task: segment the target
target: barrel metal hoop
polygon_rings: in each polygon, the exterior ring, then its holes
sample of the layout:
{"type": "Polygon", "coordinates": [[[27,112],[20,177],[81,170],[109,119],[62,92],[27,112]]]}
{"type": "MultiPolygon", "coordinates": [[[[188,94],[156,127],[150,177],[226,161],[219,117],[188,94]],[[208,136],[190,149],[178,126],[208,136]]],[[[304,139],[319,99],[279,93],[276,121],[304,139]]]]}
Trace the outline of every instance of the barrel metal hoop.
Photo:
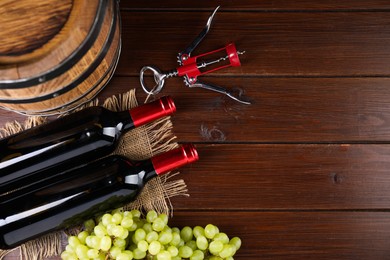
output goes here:
{"type": "Polygon", "coordinates": [[[119,44],[118,48],[114,57],[114,62],[110,65],[109,69],[105,72],[95,84],[94,86],[87,91],[81,96],[67,103],[63,104],[59,105],[61,106],[51,108],[47,110],[33,111],[26,111],[25,114],[49,115],[52,115],[64,113],[74,109],[82,105],[87,102],[89,101],[87,100],[69,108],[69,109],[65,108],[72,105],[83,99],[87,95],[98,87],[101,89],[97,91],[92,97],[92,98],[96,96],[109,82],[113,76],[119,61],[121,50],[121,46],[122,44],[120,38],[119,40],[119,44]],[[107,75],[109,77],[106,79],[107,75]]]}
{"type": "MultiPolygon", "coordinates": [[[[0,89],[15,89],[32,87],[41,84],[50,80],[62,74],[68,70],[76,64],[88,51],[94,43],[98,36],[101,30],[103,23],[107,5],[108,1],[106,0],[100,0],[99,5],[96,12],[95,19],[88,34],[86,38],[75,51],[71,54],[60,64],[48,71],[39,75],[29,78],[25,78],[13,80],[0,80],[0,89]]],[[[14,103],[14,101],[10,101],[12,102],[7,103],[14,103]]],[[[6,102],[0,101],[4,103],[6,102]]]]}

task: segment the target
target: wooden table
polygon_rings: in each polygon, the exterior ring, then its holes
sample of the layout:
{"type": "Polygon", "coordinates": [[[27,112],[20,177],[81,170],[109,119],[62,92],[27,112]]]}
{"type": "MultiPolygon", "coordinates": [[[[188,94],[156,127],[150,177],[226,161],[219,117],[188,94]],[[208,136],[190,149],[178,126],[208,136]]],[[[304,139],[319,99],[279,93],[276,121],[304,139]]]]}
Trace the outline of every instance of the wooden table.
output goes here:
{"type": "MultiPolygon", "coordinates": [[[[226,1],[144,1],[121,1],[123,47],[119,65],[113,79],[101,94],[102,99],[135,87],[140,100],[146,98],[138,81],[140,67],[151,64],[167,70],[177,67],[176,55],[200,32],[212,10],[221,4],[209,34],[193,54],[198,54],[222,47],[229,42],[235,42],[238,49],[247,51],[241,58],[242,66],[219,71],[203,77],[203,81],[219,85],[231,90],[240,91],[253,103],[249,106],[240,104],[222,95],[201,89],[190,89],[185,87],[181,78],[168,79],[161,95],[171,95],[176,102],[177,112],[173,118],[174,130],[179,142],[196,144],[200,154],[200,161],[181,170],[189,189],[190,197],[176,197],[172,200],[174,215],[170,225],[204,225],[212,222],[229,235],[241,237],[244,242],[235,259],[390,259],[390,1],[327,0],[319,1],[254,0],[226,1]]],[[[13,113],[0,111],[0,123],[20,118],[13,113]]]]}

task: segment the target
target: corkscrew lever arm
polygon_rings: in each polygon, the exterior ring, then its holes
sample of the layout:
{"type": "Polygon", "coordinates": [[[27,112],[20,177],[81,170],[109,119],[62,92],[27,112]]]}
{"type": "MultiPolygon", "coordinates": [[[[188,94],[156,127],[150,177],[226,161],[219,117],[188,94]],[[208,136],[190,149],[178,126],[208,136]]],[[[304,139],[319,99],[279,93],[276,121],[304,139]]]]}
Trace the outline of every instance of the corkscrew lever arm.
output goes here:
{"type": "Polygon", "coordinates": [[[206,25],[196,38],[181,52],[178,55],[178,62],[180,65],[184,65],[182,63],[183,59],[187,59],[183,57],[189,57],[194,49],[197,47],[207,34],[209,32],[211,25],[213,19],[220,6],[218,6],[209,17],[207,21],[206,25]]]}
{"type": "Polygon", "coordinates": [[[243,104],[250,105],[251,103],[247,101],[238,98],[224,88],[220,87],[221,86],[214,85],[207,83],[207,84],[197,80],[197,83],[194,84],[189,86],[190,88],[195,87],[197,87],[210,90],[216,92],[223,94],[229,97],[234,100],[243,104]]]}

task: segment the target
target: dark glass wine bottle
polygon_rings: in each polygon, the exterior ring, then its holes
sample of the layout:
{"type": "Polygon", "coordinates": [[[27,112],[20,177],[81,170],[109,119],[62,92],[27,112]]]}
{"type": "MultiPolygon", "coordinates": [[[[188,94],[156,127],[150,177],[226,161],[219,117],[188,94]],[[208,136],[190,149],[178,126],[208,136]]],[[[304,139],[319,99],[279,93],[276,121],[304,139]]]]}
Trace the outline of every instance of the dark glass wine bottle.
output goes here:
{"type": "Polygon", "coordinates": [[[64,168],[57,181],[25,190],[17,195],[10,196],[4,195],[1,203],[0,234],[0,247],[4,249],[14,247],[26,241],[52,231],[73,226],[81,223],[86,220],[122,206],[134,200],[145,184],[151,179],[179,167],[198,160],[198,155],[194,146],[188,144],[141,162],[132,162],[120,156],[112,155],[99,160],[69,169],[64,168]],[[4,214],[3,208],[8,214],[4,214]]]}
{"type": "Polygon", "coordinates": [[[39,174],[34,174],[44,169],[49,168],[61,163],[76,164],[103,156],[113,151],[119,138],[124,132],[152,121],[164,116],[169,115],[176,111],[173,100],[169,97],[162,98],[126,111],[118,112],[113,112],[102,107],[97,106],[84,109],[66,116],[0,140],[0,194],[2,194],[21,187],[21,183],[32,183],[45,177],[39,174]]]}

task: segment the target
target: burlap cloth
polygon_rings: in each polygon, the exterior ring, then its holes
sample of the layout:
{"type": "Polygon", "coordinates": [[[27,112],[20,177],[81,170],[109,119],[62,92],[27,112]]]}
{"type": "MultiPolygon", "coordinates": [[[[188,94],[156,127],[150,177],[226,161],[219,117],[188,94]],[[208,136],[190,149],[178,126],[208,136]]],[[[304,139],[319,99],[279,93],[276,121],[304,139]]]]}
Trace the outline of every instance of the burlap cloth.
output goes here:
{"type": "MultiPolygon", "coordinates": [[[[151,157],[156,154],[178,147],[172,132],[172,125],[169,116],[141,127],[139,127],[128,132],[122,137],[117,148],[114,153],[123,155],[133,160],[143,160],[151,157]]],[[[128,209],[139,209],[145,211],[153,209],[159,212],[172,215],[173,208],[170,202],[170,197],[181,195],[188,195],[186,185],[184,181],[176,178],[172,181],[172,177],[178,172],[165,175],[155,178],[148,182],[141,193],[135,201],[124,207],[128,209]]],[[[0,259],[7,259],[6,255],[11,254],[15,260],[15,256],[19,256],[21,260],[28,259],[28,260],[43,259],[47,257],[59,255],[64,247],[64,242],[65,232],[69,232],[69,230],[56,232],[26,243],[12,250],[0,250],[0,259]]],[[[138,106],[134,89],[128,92],[117,96],[113,96],[104,101],[103,106],[114,111],[122,111],[138,106]]],[[[42,117],[35,116],[28,118],[23,124],[19,122],[10,122],[0,129],[0,137],[4,137],[45,122],[49,119],[42,117]]],[[[99,105],[99,100],[96,99],[84,106],[99,105]]]]}

